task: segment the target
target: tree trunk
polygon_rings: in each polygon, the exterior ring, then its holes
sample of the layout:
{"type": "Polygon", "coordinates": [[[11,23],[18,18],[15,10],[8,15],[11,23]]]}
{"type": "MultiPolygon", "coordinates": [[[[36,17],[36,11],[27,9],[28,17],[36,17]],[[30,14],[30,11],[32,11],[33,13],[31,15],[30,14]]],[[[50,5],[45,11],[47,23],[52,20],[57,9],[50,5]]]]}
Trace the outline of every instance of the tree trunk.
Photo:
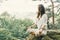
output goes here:
{"type": "Polygon", "coordinates": [[[52,19],[54,25],[54,4],[52,0],[51,0],[52,6],[52,19]]]}

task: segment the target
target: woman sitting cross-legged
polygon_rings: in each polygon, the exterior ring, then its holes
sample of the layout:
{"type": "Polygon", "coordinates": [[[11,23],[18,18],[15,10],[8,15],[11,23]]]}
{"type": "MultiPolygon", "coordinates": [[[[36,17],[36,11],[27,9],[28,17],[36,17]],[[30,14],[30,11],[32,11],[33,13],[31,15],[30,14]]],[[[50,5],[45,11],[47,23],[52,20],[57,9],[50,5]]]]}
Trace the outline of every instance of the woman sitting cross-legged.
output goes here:
{"type": "Polygon", "coordinates": [[[38,6],[38,11],[37,16],[36,23],[31,26],[26,30],[33,35],[38,36],[39,36],[39,39],[41,40],[43,38],[40,36],[48,34],[47,33],[47,20],[48,18],[46,13],[45,15],[45,9],[43,5],[41,4],[39,5],[38,6]],[[30,28],[35,25],[36,25],[37,25],[37,29],[30,28]]]}

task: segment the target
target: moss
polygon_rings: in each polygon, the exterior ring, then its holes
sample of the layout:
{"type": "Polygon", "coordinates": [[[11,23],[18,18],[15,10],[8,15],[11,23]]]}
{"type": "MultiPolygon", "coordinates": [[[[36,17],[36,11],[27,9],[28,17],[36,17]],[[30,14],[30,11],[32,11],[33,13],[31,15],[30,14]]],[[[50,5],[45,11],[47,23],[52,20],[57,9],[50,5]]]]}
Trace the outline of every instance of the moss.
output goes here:
{"type": "MultiPolygon", "coordinates": [[[[43,37],[42,40],[60,40],[60,33],[52,32],[48,32],[48,34],[43,37]]],[[[38,37],[34,37],[33,35],[30,35],[28,38],[32,40],[39,40],[38,37]],[[32,37],[33,37],[33,38],[32,39],[32,37]]]]}

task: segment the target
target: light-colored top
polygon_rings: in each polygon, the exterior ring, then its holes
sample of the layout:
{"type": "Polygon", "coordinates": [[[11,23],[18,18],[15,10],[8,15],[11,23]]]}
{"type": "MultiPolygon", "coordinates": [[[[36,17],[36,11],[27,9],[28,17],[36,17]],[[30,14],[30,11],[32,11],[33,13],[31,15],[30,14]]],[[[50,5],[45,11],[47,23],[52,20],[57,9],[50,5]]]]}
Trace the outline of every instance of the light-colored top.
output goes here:
{"type": "Polygon", "coordinates": [[[39,31],[40,28],[41,30],[42,25],[46,25],[45,26],[44,30],[45,29],[42,33],[44,35],[48,34],[47,33],[47,18],[48,20],[47,14],[43,14],[42,18],[41,18],[38,20],[37,18],[36,23],[39,31]]]}
{"type": "Polygon", "coordinates": [[[38,33],[39,35],[40,28],[41,30],[42,25],[45,25],[45,30],[42,31],[42,35],[46,35],[47,33],[46,29],[47,31],[47,20],[48,18],[46,14],[45,13],[42,17],[42,19],[41,17],[38,21],[38,19],[36,20],[37,28],[38,29],[34,29],[32,28],[28,29],[28,32],[34,32],[36,36],[38,33]]]}
{"type": "Polygon", "coordinates": [[[45,28],[46,30],[47,28],[47,19],[48,19],[46,14],[43,14],[42,18],[41,18],[38,20],[37,18],[36,22],[38,29],[40,29],[42,25],[46,25],[45,28]]]}

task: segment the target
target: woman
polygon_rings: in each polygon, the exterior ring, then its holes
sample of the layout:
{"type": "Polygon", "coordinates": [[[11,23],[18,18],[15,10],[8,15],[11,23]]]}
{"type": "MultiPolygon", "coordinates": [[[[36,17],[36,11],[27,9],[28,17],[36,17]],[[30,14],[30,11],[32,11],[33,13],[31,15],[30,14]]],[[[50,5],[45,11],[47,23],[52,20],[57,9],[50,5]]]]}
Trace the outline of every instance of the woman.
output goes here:
{"type": "Polygon", "coordinates": [[[47,20],[48,18],[46,14],[45,13],[45,9],[43,5],[41,3],[38,7],[37,19],[36,24],[38,28],[42,33],[43,34],[45,35],[47,33],[46,29],[47,31],[47,20]]]}
{"type": "Polygon", "coordinates": [[[40,36],[39,39],[40,40],[41,40],[42,35],[46,35],[47,33],[47,20],[48,18],[46,14],[45,13],[45,9],[43,5],[41,4],[39,5],[38,6],[38,11],[37,16],[36,23],[31,26],[31,27],[35,25],[37,25],[37,29],[28,28],[28,31],[32,34],[34,34],[36,36],[40,36]]]}

